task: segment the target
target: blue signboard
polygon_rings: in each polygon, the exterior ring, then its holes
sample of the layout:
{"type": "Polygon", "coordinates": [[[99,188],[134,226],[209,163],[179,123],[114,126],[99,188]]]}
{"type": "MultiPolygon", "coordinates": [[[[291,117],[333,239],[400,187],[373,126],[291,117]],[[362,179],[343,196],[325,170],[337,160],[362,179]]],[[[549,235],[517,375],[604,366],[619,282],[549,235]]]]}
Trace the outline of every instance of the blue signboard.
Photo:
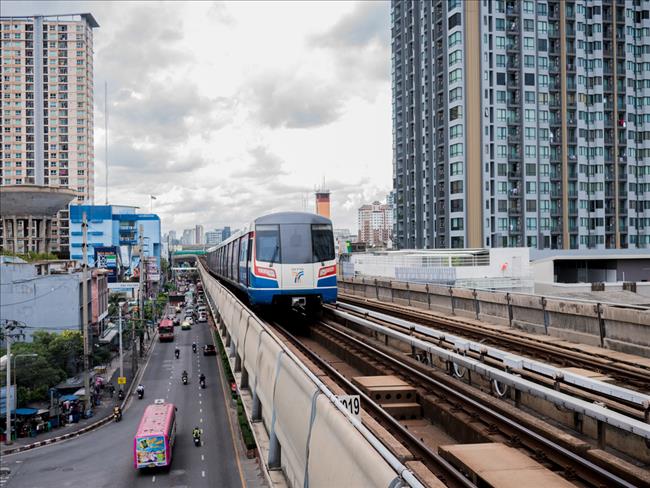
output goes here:
{"type": "Polygon", "coordinates": [[[119,250],[116,246],[111,246],[107,247],[94,247],[95,259],[95,263],[96,267],[105,269],[109,271],[108,278],[108,283],[114,283],[118,282],[119,272],[121,264],[121,260],[119,250]]]}
{"type": "MultiPolygon", "coordinates": [[[[2,387],[0,390],[0,416],[6,415],[6,387],[2,387]]],[[[14,384],[10,388],[10,400],[11,398],[10,406],[12,412],[16,409],[16,394],[14,384]]]]}

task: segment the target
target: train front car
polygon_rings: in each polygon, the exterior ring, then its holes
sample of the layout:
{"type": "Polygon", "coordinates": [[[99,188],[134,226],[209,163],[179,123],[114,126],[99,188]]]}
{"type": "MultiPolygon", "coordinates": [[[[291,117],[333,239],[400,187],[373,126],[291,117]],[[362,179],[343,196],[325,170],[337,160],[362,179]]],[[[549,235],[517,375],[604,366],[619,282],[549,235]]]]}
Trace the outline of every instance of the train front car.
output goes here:
{"type": "Polygon", "coordinates": [[[248,292],[251,303],[255,305],[273,304],[278,305],[303,306],[310,312],[317,312],[323,303],[334,303],[337,297],[336,264],[332,224],[329,219],[315,214],[296,212],[284,212],[264,216],[254,220],[254,241],[253,264],[248,292]]]}

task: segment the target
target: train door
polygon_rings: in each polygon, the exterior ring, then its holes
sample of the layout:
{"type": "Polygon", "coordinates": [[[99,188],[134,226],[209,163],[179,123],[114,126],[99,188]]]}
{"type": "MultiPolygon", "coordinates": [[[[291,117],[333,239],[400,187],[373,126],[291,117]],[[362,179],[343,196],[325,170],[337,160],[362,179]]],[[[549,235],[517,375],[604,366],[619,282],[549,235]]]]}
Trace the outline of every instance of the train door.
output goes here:
{"type": "Polygon", "coordinates": [[[240,239],[238,266],[238,274],[239,272],[238,282],[246,286],[248,285],[247,274],[246,272],[247,268],[248,242],[248,235],[243,235],[240,239]]]}

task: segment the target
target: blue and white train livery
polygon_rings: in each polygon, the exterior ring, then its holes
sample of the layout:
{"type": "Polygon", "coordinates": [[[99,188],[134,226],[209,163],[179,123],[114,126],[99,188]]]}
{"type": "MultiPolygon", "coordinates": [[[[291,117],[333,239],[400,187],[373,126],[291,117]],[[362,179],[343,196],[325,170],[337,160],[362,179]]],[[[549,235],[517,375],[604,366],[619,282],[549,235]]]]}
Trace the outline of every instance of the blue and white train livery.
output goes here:
{"type": "Polygon", "coordinates": [[[302,305],[316,309],[323,303],[334,303],[337,298],[337,272],[332,224],[329,219],[315,214],[298,212],[281,212],[260,217],[225,241],[208,250],[207,263],[212,273],[247,293],[251,305],[279,304],[302,305]]]}

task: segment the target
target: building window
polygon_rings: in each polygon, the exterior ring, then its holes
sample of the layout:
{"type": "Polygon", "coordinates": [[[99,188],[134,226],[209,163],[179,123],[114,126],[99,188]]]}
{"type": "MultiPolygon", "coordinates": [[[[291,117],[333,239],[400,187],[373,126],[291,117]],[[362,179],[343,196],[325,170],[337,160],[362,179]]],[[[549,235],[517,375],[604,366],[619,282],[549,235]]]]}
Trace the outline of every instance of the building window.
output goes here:
{"type": "Polygon", "coordinates": [[[449,48],[450,48],[462,42],[462,33],[460,32],[456,32],[448,36],[449,48]]]}
{"type": "Polygon", "coordinates": [[[458,81],[462,81],[462,69],[460,68],[456,68],[458,69],[452,70],[449,74],[449,84],[454,83],[458,81]]]}
{"type": "Polygon", "coordinates": [[[461,50],[457,50],[452,52],[449,54],[449,66],[462,62],[462,52],[461,50]]]}
{"type": "Polygon", "coordinates": [[[450,175],[453,176],[462,175],[463,173],[463,163],[461,162],[455,162],[450,164],[450,175]]]}
{"type": "Polygon", "coordinates": [[[458,138],[463,136],[463,126],[462,124],[458,124],[451,127],[450,126],[449,134],[449,138],[452,139],[458,138]]]}
{"type": "Polygon", "coordinates": [[[451,218],[450,220],[451,226],[451,230],[464,230],[464,219],[462,218],[451,218]]]}
{"type": "Polygon", "coordinates": [[[462,99],[462,87],[458,87],[453,89],[449,92],[449,102],[451,102],[462,99]]]}
{"type": "Polygon", "coordinates": [[[458,143],[450,145],[450,149],[449,156],[450,158],[459,156],[463,156],[463,144],[461,143],[458,143]]]}
{"type": "Polygon", "coordinates": [[[456,27],[461,25],[461,14],[462,13],[458,12],[454,14],[448,19],[448,29],[450,30],[456,27]]]}
{"type": "Polygon", "coordinates": [[[537,186],[536,182],[526,182],[526,194],[536,194],[537,190],[537,186]]]}
{"type": "Polygon", "coordinates": [[[453,194],[462,193],[463,191],[463,181],[452,181],[450,184],[450,193],[453,194]]]}
{"type": "Polygon", "coordinates": [[[500,67],[501,68],[506,67],[506,56],[501,54],[497,54],[496,57],[496,67],[500,67]]]}
{"type": "Polygon", "coordinates": [[[537,218],[531,217],[527,218],[526,219],[526,224],[527,230],[537,230],[537,218]]]}

